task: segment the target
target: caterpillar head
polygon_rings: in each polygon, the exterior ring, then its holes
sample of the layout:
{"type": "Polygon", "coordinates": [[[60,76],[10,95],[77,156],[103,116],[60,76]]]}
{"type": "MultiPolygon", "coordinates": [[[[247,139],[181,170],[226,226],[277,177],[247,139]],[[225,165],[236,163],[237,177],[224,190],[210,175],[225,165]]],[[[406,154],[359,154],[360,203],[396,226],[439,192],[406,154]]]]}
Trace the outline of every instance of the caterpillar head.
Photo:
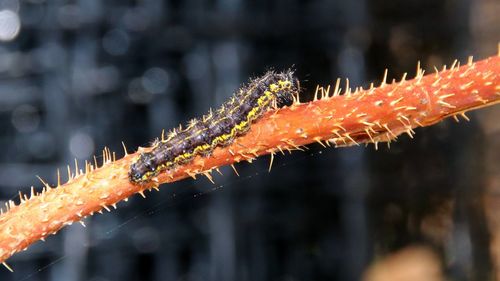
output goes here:
{"type": "Polygon", "coordinates": [[[270,85],[271,90],[275,95],[275,103],[277,108],[279,108],[292,105],[295,98],[299,93],[300,89],[299,80],[294,76],[294,72],[291,70],[289,70],[284,72],[276,74],[276,82],[270,85]]]}
{"type": "Polygon", "coordinates": [[[140,155],[138,160],[130,166],[129,177],[131,181],[135,183],[139,183],[147,181],[153,176],[154,176],[155,172],[154,166],[152,162],[153,161],[151,153],[144,153],[140,155]]]}

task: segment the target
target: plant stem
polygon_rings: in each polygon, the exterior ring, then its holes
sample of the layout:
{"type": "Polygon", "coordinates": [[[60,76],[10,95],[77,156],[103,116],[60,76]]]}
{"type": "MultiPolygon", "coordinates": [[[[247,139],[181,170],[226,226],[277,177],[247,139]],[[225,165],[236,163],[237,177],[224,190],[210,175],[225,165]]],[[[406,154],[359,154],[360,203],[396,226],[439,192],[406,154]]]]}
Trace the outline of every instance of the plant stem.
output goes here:
{"type": "Polygon", "coordinates": [[[24,249],[34,242],[56,232],[64,226],[112,206],[136,193],[144,194],[145,189],[157,189],[159,184],[171,182],[202,173],[211,179],[210,171],[215,168],[244,160],[250,161],[260,155],[274,153],[278,151],[300,149],[300,146],[315,142],[327,145],[345,146],[367,143],[389,142],[404,132],[412,136],[416,127],[429,126],[451,116],[461,115],[467,119],[464,112],[500,102],[500,56],[494,56],[484,60],[426,75],[419,69],[415,79],[388,84],[384,81],[379,87],[366,90],[346,91],[342,96],[339,89],[334,89],[332,97],[328,89],[318,88],[317,93],[322,98],[306,103],[296,103],[290,107],[266,114],[261,120],[252,125],[251,130],[228,147],[216,149],[210,157],[197,157],[190,163],[159,175],[155,181],[145,185],[137,185],[130,182],[128,175],[130,165],[138,158],[140,152],[150,150],[144,147],[134,154],[128,154],[116,161],[113,153],[106,149],[103,153],[104,163],[101,165],[86,163],[84,174],[77,169],[66,184],[58,184],[54,189],[45,183],[44,191],[37,195],[32,191],[30,198],[20,195],[21,202],[18,206],[9,200],[6,211],[0,217],[0,262],[4,261],[15,253],[24,249]]]}

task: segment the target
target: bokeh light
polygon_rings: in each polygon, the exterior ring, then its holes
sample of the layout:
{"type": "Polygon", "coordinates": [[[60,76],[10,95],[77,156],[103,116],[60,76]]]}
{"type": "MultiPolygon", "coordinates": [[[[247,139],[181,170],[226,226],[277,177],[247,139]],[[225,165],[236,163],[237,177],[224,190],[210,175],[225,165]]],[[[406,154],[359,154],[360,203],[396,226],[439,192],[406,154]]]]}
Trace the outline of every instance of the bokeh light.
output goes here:
{"type": "Polygon", "coordinates": [[[0,10],[0,41],[11,41],[16,38],[19,33],[21,28],[21,24],[19,16],[17,13],[10,10],[0,10]]]}

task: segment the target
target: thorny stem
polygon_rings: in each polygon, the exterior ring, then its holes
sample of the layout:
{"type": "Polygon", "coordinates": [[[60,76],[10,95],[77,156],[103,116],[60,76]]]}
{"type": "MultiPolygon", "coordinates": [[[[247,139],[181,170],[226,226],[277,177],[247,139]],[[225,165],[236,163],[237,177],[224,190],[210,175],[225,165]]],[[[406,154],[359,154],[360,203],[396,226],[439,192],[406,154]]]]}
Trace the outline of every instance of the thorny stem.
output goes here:
{"type": "Polygon", "coordinates": [[[331,94],[329,88],[318,88],[316,94],[321,97],[307,103],[297,102],[290,107],[269,113],[256,123],[246,135],[239,138],[229,147],[216,149],[210,157],[198,157],[191,163],[159,175],[155,181],[147,185],[135,185],[130,182],[128,176],[129,167],[139,154],[149,148],[140,148],[138,152],[125,155],[122,159],[116,160],[114,154],[105,148],[103,153],[104,162],[99,168],[96,162],[85,164],[85,173],[77,168],[74,174],[70,173],[68,182],[53,188],[44,182],[44,190],[38,194],[32,191],[30,196],[20,195],[21,202],[18,206],[10,200],[7,204],[7,211],[0,216],[0,263],[4,261],[15,253],[24,249],[36,241],[56,232],[64,226],[104,209],[110,211],[109,206],[115,207],[118,202],[136,193],[144,195],[144,190],[157,189],[159,184],[171,182],[201,173],[211,179],[210,171],[218,167],[245,160],[250,161],[260,155],[298,149],[303,145],[316,142],[326,145],[346,146],[367,143],[389,142],[404,132],[412,137],[414,128],[431,125],[451,116],[462,116],[467,119],[464,112],[500,102],[500,54],[475,63],[471,60],[461,68],[455,64],[449,69],[423,76],[423,71],[419,68],[415,79],[387,84],[385,79],[379,87],[366,90],[359,89],[353,92],[348,88],[342,96],[337,85],[331,94]]]}

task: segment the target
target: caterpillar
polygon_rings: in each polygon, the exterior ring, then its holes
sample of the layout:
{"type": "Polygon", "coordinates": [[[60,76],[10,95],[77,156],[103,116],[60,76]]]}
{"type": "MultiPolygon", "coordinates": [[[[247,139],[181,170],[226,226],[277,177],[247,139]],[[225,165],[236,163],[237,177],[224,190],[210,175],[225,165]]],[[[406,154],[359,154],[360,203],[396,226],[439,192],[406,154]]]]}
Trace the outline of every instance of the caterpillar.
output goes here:
{"type": "Polygon", "coordinates": [[[209,156],[216,147],[222,147],[230,145],[236,138],[243,135],[250,129],[251,125],[269,110],[291,105],[300,88],[299,84],[292,70],[279,73],[270,70],[259,78],[254,79],[237,91],[231,98],[215,111],[210,110],[207,114],[200,118],[191,120],[185,128],[180,127],[171,131],[166,139],[156,140],[149,152],[141,153],[137,159],[130,165],[129,177],[130,181],[137,184],[146,183],[163,171],[173,169],[178,166],[188,163],[196,156],[209,156]]]}

